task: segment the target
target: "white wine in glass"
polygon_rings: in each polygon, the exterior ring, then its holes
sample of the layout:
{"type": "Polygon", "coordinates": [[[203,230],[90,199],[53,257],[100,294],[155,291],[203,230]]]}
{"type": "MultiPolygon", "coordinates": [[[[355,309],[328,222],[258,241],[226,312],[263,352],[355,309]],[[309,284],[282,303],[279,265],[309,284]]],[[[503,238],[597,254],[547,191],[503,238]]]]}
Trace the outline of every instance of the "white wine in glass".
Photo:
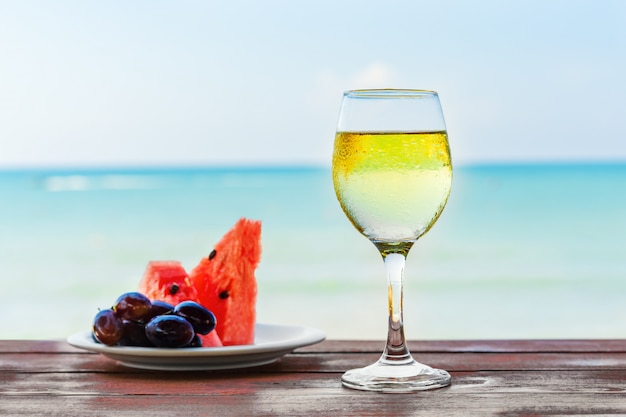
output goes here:
{"type": "Polygon", "coordinates": [[[439,217],[448,199],[452,178],[452,168],[447,133],[438,94],[432,91],[383,89],[379,90],[355,90],[344,92],[335,140],[332,167],[334,188],[341,207],[356,229],[374,244],[384,260],[388,284],[388,328],[387,341],[381,358],[375,364],[346,372],[342,378],[343,385],[355,389],[388,392],[408,392],[442,387],[450,384],[450,376],[446,371],[432,368],[414,360],[406,344],[404,333],[402,306],[403,301],[402,286],[406,256],[415,242],[429,230],[439,217]]]}

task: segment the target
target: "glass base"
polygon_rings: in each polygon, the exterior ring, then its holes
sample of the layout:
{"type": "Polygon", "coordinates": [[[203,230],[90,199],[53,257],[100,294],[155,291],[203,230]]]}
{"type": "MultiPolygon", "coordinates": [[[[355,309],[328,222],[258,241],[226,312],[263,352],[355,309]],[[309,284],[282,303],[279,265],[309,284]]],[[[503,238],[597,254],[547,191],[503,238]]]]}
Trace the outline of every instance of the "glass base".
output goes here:
{"type": "Polygon", "coordinates": [[[451,378],[447,371],[432,368],[413,360],[408,363],[400,364],[391,364],[380,361],[364,368],[360,368],[347,371],[341,378],[342,384],[346,387],[359,390],[384,392],[387,393],[405,393],[440,388],[450,385],[451,378]]]}

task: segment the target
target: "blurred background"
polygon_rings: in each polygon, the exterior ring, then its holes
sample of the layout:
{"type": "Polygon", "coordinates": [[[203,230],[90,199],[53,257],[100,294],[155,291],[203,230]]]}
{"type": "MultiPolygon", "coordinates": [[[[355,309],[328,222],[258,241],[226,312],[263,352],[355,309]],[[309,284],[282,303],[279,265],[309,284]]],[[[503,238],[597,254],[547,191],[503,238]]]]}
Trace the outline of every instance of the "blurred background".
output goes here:
{"type": "Polygon", "coordinates": [[[382,262],[373,246],[352,228],[334,198],[329,170],[335,127],[342,91],[357,88],[414,88],[438,90],[443,105],[455,167],[453,188],[447,209],[430,233],[416,244],[407,262],[405,290],[405,320],[410,338],[559,338],[622,337],[626,334],[625,279],[626,192],[626,78],[626,3],[618,0],[576,1],[338,1],[61,1],[4,1],[0,2],[0,254],[2,273],[0,338],[62,338],[87,328],[98,307],[107,307],[124,291],[134,290],[149,259],[179,259],[190,269],[242,215],[263,220],[263,259],[259,269],[258,321],[294,323],[319,327],[331,338],[384,338],[386,325],[386,292],[382,262]]]}

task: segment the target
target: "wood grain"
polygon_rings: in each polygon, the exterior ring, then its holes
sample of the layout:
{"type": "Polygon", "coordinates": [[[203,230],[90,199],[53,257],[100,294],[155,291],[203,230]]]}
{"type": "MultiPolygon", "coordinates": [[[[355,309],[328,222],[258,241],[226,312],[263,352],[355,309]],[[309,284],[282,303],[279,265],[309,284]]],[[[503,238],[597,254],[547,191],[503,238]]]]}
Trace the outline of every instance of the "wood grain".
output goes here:
{"type": "Polygon", "coordinates": [[[260,367],[233,371],[163,372],[138,370],[124,367],[101,355],[74,349],[62,341],[0,341],[0,416],[314,416],[542,416],[571,415],[626,415],[626,342],[619,340],[531,340],[525,341],[437,341],[411,342],[410,346],[417,359],[452,372],[453,382],[450,387],[437,390],[398,395],[361,392],[343,388],[338,378],[349,368],[365,365],[377,359],[381,346],[380,341],[328,341],[295,351],[273,364],[260,367]]]}

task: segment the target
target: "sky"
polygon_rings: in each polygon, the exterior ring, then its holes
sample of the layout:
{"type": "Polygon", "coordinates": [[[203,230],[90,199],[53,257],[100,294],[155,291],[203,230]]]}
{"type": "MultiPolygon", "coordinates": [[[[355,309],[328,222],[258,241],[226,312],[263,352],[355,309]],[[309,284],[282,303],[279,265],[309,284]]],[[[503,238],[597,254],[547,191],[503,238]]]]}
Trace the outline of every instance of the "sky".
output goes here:
{"type": "Polygon", "coordinates": [[[455,163],[542,161],[626,161],[626,2],[620,0],[428,1],[313,0],[294,1],[86,0],[0,0],[0,168],[186,165],[329,165],[341,96],[344,90],[360,88],[405,88],[430,89],[439,91],[455,163]]]}

